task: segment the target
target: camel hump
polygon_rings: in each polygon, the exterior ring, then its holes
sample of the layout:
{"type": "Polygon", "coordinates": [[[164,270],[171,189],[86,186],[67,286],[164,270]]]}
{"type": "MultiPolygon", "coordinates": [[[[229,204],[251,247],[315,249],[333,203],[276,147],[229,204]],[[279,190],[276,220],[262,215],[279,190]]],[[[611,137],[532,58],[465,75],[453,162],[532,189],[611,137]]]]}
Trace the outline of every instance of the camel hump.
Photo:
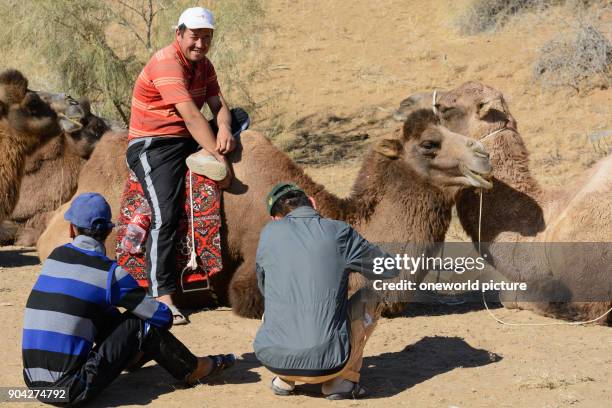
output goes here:
{"type": "Polygon", "coordinates": [[[246,146],[256,145],[262,143],[271,144],[270,140],[266,136],[260,132],[253,130],[246,130],[241,132],[240,137],[240,141],[244,148],[246,146]]]}

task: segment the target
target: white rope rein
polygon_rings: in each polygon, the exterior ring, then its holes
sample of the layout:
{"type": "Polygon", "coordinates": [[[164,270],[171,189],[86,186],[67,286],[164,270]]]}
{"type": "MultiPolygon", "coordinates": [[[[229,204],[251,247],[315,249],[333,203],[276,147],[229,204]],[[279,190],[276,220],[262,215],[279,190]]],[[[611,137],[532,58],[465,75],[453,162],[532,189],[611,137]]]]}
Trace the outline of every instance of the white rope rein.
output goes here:
{"type": "Polygon", "coordinates": [[[78,120],[77,121],[78,117],[70,117],[60,112],[56,115],[60,118],[62,118],[70,122],[76,126],[77,126],[77,129],[75,130],[79,130],[83,129],[84,126],[78,120]]]}
{"type": "Polygon", "coordinates": [[[504,127],[490,133],[479,139],[481,142],[488,138],[501,132],[505,130],[509,130],[515,132],[516,132],[514,129],[510,128],[508,128],[504,126],[504,127]]]}
{"type": "Polygon", "coordinates": [[[191,248],[190,259],[187,264],[183,269],[181,273],[180,280],[181,288],[184,293],[191,292],[201,291],[205,291],[210,289],[210,283],[208,273],[206,269],[207,283],[206,287],[201,288],[189,289],[185,289],[183,281],[183,276],[187,270],[195,271],[198,267],[195,236],[195,228],[193,190],[193,186],[192,173],[190,169],[188,172],[189,181],[190,217],[191,239],[191,248]]]}
{"type": "Polygon", "coordinates": [[[437,89],[434,89],[432,99],[432,110],[435,115],[439,114],[438,113],[438,111],[436,107],[437,91],[437,89]]]}
{"type": "Polygon", "coordinates": [[[191,252],[190,259],[186,267],[194,271],[198,267],[197,262],[197,257],[195,240],[194,225],[193,195],[193,190],[192,173],[189,169],[189,176],[190,198],[190,216],[191,238],[191,252]]]}

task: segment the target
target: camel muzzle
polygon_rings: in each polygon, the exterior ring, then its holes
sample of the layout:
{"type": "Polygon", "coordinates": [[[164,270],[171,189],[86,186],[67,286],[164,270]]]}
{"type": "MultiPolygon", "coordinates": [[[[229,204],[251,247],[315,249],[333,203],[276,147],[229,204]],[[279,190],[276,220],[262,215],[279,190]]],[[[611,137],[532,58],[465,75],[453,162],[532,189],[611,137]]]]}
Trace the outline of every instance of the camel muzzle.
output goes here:
{"type": "Polygon", "coordinates": [[[70,96],[63,93],[57,93],[59,94],[41,91],[37,91],[36,94],[54,110],[58,116],[60,125],[65,132],[72,133],[79,131],[83,128],[81,121],[86,115],[85,110],[80,106],[79,102],[74,99],[70,96]]]}
{"type": "Polygon", "coordinates": [[[459,167],[460,172],[467,178],[471,186],[478,188],[491,189],[493,186],[492,182],[488,180],[491,173],[491,168],[489,164],[489,172],[481,172],[473,170],[469,168],[464,164],[460,164],[459,167]]]}

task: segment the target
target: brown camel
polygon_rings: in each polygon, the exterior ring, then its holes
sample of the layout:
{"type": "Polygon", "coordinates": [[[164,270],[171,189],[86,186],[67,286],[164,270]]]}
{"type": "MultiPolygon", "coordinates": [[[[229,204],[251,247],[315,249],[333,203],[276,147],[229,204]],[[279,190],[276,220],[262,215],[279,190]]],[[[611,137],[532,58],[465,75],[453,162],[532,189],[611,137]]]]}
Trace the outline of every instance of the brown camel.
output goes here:
{"type": "Polygon", "coordinates": [[[10,219],[18,225],[13,238],[16,245],[33,246],[46,227],[48,221],[57,207],[66,202],[74,195],[80,170],[89,157],[102,135],[111,128],[108,122],[92,114],[88,100],[76,101],[66,95],[38,92],[42,99],[50,103],[52,109],[59,115],[69,117],[72,122],[70,131],[65,131],[60,137],[53,140],[27,158],[20,191],[20,197],[10,219]]]}
{"type": "MultiPolygon", "coordinates": [[[[537,252],[538,256],[526,257],[517,268],[511,257],[509,245],[490,245],[489,250],[499,271],[511,280],[531,282],[532,292],[517,299],[543,300],[545,290],[566,290],[579,294],[576,302],[516,302],[515,293],[504,300],[504,306],[525,308],[549,316],[573,320],[589,320],[599,317],[612,306],[612,277],[610,273],[612,262],[609,247],[612,236],[612,156],[608,156],[583,174],[576,183],[558,191],[545,191],[530,174],[527,150],[501,92],[477,82],[469,82],[451,91],[438,93],[436,104],[442,123],[450,129],[482,141],[489,149],[494,170],[493,189],[485,194],[483,199],[482,242],[545,243],[533,244],[531,250],[537,252]],[[551,243],[590,242],[601,243],[586,245],[550,244],[551,243]],[[590,294],[594,301],[586,302],[590,294]],[[595,286],[600,291],[593,293],[595,286]]],[[[458,197],[457,208],[462,226],[473,240],[477,240],[479,198],[473,191],[462,191],[458,197]]],[[[396,116],[400,117],[422,101],[433,100],[419,94],[419,98],[408,98],[396,116]]],[[[609,314],[600,324],[612,324],[612,318],[609,314]]]]}
{"type": "Polygon", "coordinates": [[[61,129],[56,113],[34,92],[28,90],[28,80],[17,70],[8,70],[0,73],[0,151],[3,157],[0,167],[0,221],[6,219],[12,212],[19,197],[19,190],[23,176],[26,156],[30,154],[53,138],[60,135],[61,129]]]}
{"type": "MultiPolygon", "coordinates": [[[[115,132],[111,131],[104,134],[93,151],[90,158],[83,166],[78,178],[77,189],[74,196],[86,192],[98,192],[106,198],[112,208],[114,218],[119,213],[120,197],[127,175],[127,167],[124,160],[127,147],[127,132],[115,132]]],[[[43,261],[55,247],[70,241],[69,234],[69,224],[63,219],[63,215],[70,205],[70,201],[59,207],[53,214],[46,228],[40,236],[37,242],[38,257],[43,261]]],[[[115,233],[106,242],[107,253],[112,256],[115,252],[115,233]]]]}
{"type": "MultiPolygon", "coordinates": [[[[251,131],[244,132],[241,137],[241,146],[231,157],[235,173],[235,180],[223,196],[223,210],[224,228],[222,232],[225,271],[212,279],[213,286],[220,289],[221,301],[230,303],[237,314],[247,317],[257,317],[261,315],[263,304],[256,282],[254,269],[256,249],[260,231],[268,220],[263,199],[274,184],[281,181],[291,181],[300,185],[317,201],[320,212],[325,216],[348,221],[370,241],[405,243],[409,242],[426,244],[442,241],[450,221],[452,205],[457,191],[467,186],[484,187],[491,185],[478,174],[488,174],[490,170],[487,154],[479,143],[440,127],[435,116],[426,109],[413,114],[404,124],[403,135],[381,140],[365,157],[351,197],[341,199],[326,191],[323,186],[315,183],[296,165],[261,134],[251,131]],[[229,299],[223,296],[229,280],[229,299]]],[[[105,135],[83,170],[79,182],[79,191],[98,191],[108,196],[115,214],[118,210],[119,195],[125,178],[125,167],[122,162],[126,143],[109,142],[105,135]]],[[[39,241],[39,257],[45,258],[52,248],[67,240],[67,226],[62,219],[63,207],[54,217],[39,241]]],[[[112,239],[107,246],[109,251],[115,251],[112,239]]]]}

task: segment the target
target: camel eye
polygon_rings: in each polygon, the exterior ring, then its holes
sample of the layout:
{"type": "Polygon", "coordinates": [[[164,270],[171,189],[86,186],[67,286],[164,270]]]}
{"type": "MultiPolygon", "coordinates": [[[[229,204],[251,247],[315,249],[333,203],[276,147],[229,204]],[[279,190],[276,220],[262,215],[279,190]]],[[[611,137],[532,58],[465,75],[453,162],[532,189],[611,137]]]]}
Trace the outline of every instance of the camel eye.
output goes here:
{"type": "Polygon", "coordinates": [[[450,120],[454,118],[458,118],[464,115],[464,113],[462,110],[455,107],[449,107],[442,110],[442,115],[444,120],[450,120]]]}
{"type": "Polygon", "coordinates": [[[31,100],[26,106],[27,109],[29,113],[35,116],[37,115],[40,109],[40,103],[37,102],[39,101],[31,100]]]}
{"type": "Polygon", "coordinates": [[[420,146],[421,148],[429,151],[435,150],[440,148],[440,143],[435,141],[425,141],[420,144],[420,146]]]}

